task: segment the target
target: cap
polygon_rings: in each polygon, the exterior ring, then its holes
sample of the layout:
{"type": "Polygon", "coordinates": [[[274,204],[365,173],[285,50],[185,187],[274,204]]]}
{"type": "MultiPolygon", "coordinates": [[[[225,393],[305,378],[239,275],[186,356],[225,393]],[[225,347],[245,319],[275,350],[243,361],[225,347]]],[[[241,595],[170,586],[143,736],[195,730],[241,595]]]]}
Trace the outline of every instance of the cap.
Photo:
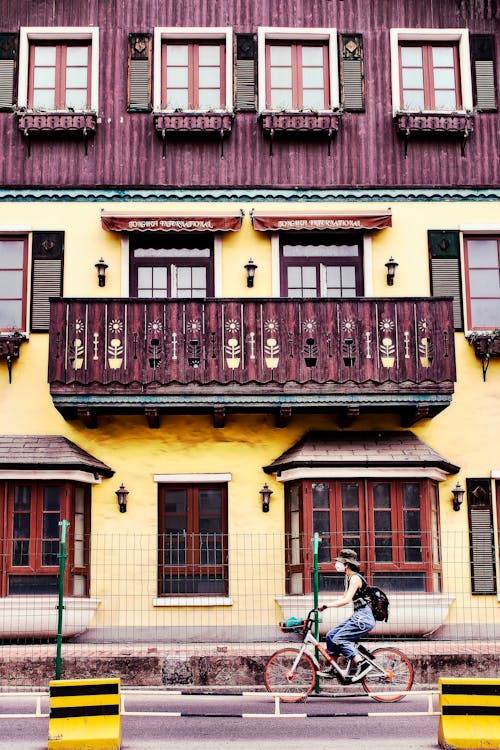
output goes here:
{"type": "Polygon", "coordinates": [[[352,569],[359,570],[360,566],[360,562],[355,551],[351,549],[343,548],[335,559],[345,564],[348,564],[352,569]]]}

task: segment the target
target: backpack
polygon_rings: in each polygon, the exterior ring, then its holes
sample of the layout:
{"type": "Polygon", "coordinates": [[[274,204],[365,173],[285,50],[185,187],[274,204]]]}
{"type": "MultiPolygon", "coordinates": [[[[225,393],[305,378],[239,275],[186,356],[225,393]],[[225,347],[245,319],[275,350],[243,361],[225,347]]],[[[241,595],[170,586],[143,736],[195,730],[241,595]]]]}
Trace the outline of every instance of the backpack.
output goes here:
{"type": "Polygon", "coordinates": [[[373,614],[376,621],[383,621],[387,622],[389,615],[389,599],[383,590],[376,586],[367,585],[367,591],[370,601],[373,614]]]}
{"type": "Polygon", "coordinates": [[[364,584],[363,597],[365,600],[367,599],[371,606],[374,617],[376,621],[388,621],[389,613],[389,599],[383,590],[376,586],[370,586],[366,581],[362,575],[358,573],[364,584]]]}

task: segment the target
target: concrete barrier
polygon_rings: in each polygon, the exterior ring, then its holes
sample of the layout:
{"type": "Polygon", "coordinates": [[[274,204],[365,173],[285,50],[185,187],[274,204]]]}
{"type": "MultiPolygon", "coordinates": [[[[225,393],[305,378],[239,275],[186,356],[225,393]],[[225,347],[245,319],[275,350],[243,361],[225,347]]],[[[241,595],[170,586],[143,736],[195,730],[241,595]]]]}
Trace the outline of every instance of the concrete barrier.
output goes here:
{"type": "Polygon", "coordinates": [[[101,750],[119,750],[121,745],[120,682],[118,678],[111,679],[71,680],[58,680],[49,682],[50,698],[49,731],[48,750],[87,750],[94,748],[101,750]]]}
{"type": "Polygon", "coordinates": [[[446,750],[498,750],[500,746],[500,679],[494,678],[440,678],[438,682],[440,720],[439,718],[438,737],[439,745],[446,750]]]}

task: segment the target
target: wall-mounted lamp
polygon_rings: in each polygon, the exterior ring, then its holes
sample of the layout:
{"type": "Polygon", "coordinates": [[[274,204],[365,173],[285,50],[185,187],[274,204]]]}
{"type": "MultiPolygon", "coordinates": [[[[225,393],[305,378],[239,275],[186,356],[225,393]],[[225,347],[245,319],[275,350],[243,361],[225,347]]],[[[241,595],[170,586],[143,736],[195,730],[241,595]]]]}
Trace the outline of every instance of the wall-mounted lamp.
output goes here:
{"type": "Polygon", "coordinates": [[[95,265],[97,272],[98,283],[99,287],[104,287],[106,280],[106,270],[108,266],[104,261],[102,257],[95,265]]]}
{"type": "Polygon", "coordinates": [[[395,261],[393,257],[391,256],[388,261],[385,265],[387,269],[387,285],[392,286],[394,282],[395,273],[397,268],[399,264],[395,261]]]}
{"type": "Polygon", "coordinates": [[[268,486],[266,482],[263,487],[259,492],[262,497],[262,508],[263,512],[269,512],[270,498],[273,492],[268,486]]]}
{"type": "Polygon", "coordinates": [[[115,493],[117,496],[118,503],[120,512],[122,513],[126,512],[127,506],[127,498],[129,491],[125,487],[123,483],[122,483],[119,489],[115,493]]]}
{"type": "Polygon", "coordinates": [[[461,506],[463,502],[465,491],[460,484],[458,480],[456,484],[452,490],[452,494],[453,510],[455,511],[459,511],[461,506]]]}
{"type": "Polygon", "coordinates": [[[248,263],[244,267],[247,273],[247,287],[254,287],[254,280],[255,272],[258,266],[254,262],[250,257],[248,263]]]}

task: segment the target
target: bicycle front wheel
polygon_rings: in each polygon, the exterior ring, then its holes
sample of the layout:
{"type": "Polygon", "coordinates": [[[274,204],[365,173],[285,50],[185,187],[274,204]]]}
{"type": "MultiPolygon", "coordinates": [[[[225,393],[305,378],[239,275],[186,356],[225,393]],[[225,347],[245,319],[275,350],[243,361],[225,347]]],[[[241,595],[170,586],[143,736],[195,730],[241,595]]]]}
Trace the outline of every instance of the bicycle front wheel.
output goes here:
{"type": "Polygon", "coordinates": [[[382,702],[398,702],[405,696],[405,692],[398,691],[409,691],[413,683],[413,667],[405,655],[397,649],[389,648],[381,648],[373,650],[372,655],[378,666],[384,670],[384,675],[373,668],[361,681],[364,689],[374,700],[382,702]]]}
{"type": "Polygon", "coordinates": [[[269,692],[279,695],[284,701],[293,702],[302,700],[313,690],[316,680],[316,669],[311,659],[306,653],[302,654],[297,662],[299,650],[292,648],[285,648],[274,653],[269,659],[265,667],[264,678],[266,687],[269,692]]]}

